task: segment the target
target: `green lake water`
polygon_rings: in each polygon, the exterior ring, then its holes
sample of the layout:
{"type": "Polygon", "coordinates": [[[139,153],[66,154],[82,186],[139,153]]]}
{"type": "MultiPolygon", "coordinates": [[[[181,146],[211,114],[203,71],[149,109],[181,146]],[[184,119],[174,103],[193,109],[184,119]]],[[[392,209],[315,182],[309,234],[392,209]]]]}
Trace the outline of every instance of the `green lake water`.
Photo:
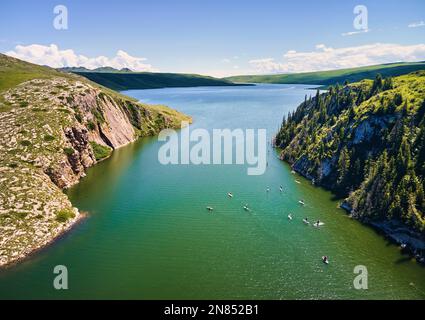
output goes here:
{"type": "MultiPolygon", "coordinates": [[[[144,139],[115,151],[112,157],[88,170],[87,177],[67,193],[74,205],[89,213],[88,218],[57,242],[14,267],[0,271],[0,298],[61,298],[160,299],[425,299],[425,269],[401,253],[398,247],[390,244],[373,230],[348,217],[329,192],[311,185],[309,181],[291,173],[290,167],[277,159],[278,153],[269,147],[267,171],[262,176],[247,176],[245,165],[161,165],[158,161],[158,149],[163,144],[153,137],[144,139]],[[69,273],[69,290],[59,292],[53,288],[53,268],[57,265],[66,265],[69,273]],[[353,287],[354,269],[359,264],[368,268],[368,290],[357,290],[353,287]],[[326,224],[319,229],[302,223],[304,216],[313,221],[319,219],[326,224]],[[323,255],[329,255],[330,264],[326,265],[320,260],[323,255]],[[247,202],[252,212],[245,212],[242,207],[247,202]],[[212,214],[207,212],[206,206],[215,207],[212,214]],[[306,206],[299,206],[298,199],[304,199],[306,206]],[[227,191],[235,194],[233,199],[227,198],[227,191]],[[286,217],[290,212],[293,216],[292,222],[286,217]],[[282,194],[278,189],[281,184],[285,190],[282,194]]],[[[165,104],[193,116],[194,122],[190,129],[201,128],[209,129],[266,128],[270,139],[278,128],[283,115],[292,110],[308,95],[316,93],[307,86],[273,85],[250,87],[186,88],[130,91],[125,93],[146,102],[165,104]]]]}

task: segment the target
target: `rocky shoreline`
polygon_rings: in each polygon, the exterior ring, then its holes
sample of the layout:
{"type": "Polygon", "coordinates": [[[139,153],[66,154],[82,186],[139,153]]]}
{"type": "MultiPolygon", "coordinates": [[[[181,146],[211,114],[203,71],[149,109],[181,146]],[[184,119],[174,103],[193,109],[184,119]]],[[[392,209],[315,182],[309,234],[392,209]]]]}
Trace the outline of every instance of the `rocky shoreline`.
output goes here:
{"type": "MultiPolygon", "coordinates": [[[[403,253],[409,254],[413,258],[419,263],[425,266],[425,239],[422,239],[420,235],[410,230],[399,221],[370,221],[357,216],[348,201],[344,200],[339,206],[340,208],[345,210],[351,217],[371,227],[381,234],[392,243],[400,246],[403,253]]],[[[291,168],[296,172],[305,178],[311,181],[314,181],[313,177],[305,173],[301,170],[302,166],[291,164],[291,168]]],[[[325,185],[315,185],[327,189],[325,185]]],[[[286,160],[281,158],[282,162],[286,160]]]]}
{"type": "Polygon", "coordinates": [[[10,268],[16,265],[29,259],[43,250],[54,244],[65,236],[73,229],[77,226],[85,221],[88,216],[88,213],[78,213],[78,215],[73,219],[69,221],[67,225],[62,228],[56,235],[46,239],[43,243],[40,243],[33,247],[29,247],[25,252],[21,254],[15,259],[4,264],[0,264],[0,271],[10,268]]]}
{"type": "Polygon", "coordinates": [[[409,254],[413,258],[415,258],[418,263],[425,265],[425,240],[417,233],[409,229],[399,221],[393,220],[372,221],[359,218],[353,211],[352,207],[347,201],[343,201],[340,205],[340,207],[348,212],[350,216],[359,221],[370,226],[392,243],[400,246],[403,252],[409,254]]]}

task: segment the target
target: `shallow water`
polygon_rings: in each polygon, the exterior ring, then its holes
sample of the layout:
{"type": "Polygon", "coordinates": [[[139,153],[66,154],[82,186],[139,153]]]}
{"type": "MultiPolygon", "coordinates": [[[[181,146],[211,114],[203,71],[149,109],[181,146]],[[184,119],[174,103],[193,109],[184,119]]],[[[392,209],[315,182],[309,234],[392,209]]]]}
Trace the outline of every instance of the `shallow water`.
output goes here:
{"type": "MultiPolygon", "coordinates": [[[[90,213],[88,218],[58,242],[15,267],[0,272],[0,298],[67,298],[196,299],[240,298],[249,299],[395,299],[425,299],[425,269],[401,254],[399,248],[390,244],[373,230],[351,219],[340,209],[330,193],[315,187],[308,181],[291,173],[290,167],[277,159],[277,152],[269,147],[267,172],[260,176],[248,176],[244,165],[213,165],[205,166],[185,165],[163,166],[158,161],[158,149],[162,144],[155,138],[147,138],[115,151],[111,158],[90,169],[86,178],[68,193],[74,205],[90,213]],[[69,290],[59,292],[53,288],[53,267],[58,264],[67,266],[69,273],[69,290]],[[358,264],[368,268],[368,290],[353,289],[354,268],[358,264]],[[303,217],[326,222],[322,228],[315,228],[302,223],[303,217]],[[321,262],[322,255],[330,256],[330,265],[321,262]],[[247,202],[253,211],[248,213],[241,208],[247,202]],[[299,206],[298,199],[305,199],[306,206],[299,206]],[[206,206],[215,207],[212,214],[207,212],[206,206]],[[227,191],[235,194],[233,199],[227,198],[227,191]],[[292,222],[286,217],[290,212],[293,216],[292,222]],[[278,189],[281,184],[285,190],[282,194],[278,189]]],[[[305,94],[314,94],[309,85],[260,85],[255,87],[186,88],[130,91],[125,93],[146,102],[165,104],[193,116],[194,122],[190,129],[266,128],[270,139],[278,129],[282,116],[303,101],[305,94]]]]}

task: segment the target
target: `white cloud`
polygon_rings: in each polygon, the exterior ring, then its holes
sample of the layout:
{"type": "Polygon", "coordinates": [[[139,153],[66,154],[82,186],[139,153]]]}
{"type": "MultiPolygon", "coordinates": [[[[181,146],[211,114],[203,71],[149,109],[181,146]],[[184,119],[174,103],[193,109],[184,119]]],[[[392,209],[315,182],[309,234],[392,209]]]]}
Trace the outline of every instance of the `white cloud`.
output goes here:
{"type": "Polygon", "coordinates": [[[413,22],[408,25],[409,28],[411,28],[424,27],[425,26],[425,22],[424,21],[420,21],[418,22],[413,22]]]}
{"type": "Polygon", "coordinates": [[[118,50],[115,56],[111,58],[105,56],[89,57],[75,53],[72,49],[60,50],[57,45],[53,44],[47,46],[36,44],[25,46],[17,45],[14,50],[4,53],[7,55],[36,64],[49,66],[54,68],[65,67],[84,67],[90,69],[107,66],[112,67],[117,69],[128,68],[134,71],[155,71],[151,64],[145,64],[146,58],[136,57],[130,55],[122,50],[118,50]]]}
{"type": "Polygon", "coordinates": [[[258,59],[250,60],[249,63],[255,68],[257,72],[262,73],[268,73],[272,72],[273,73],[278,72],[282,72],[285,68],[285,66],[281,63],[276,62],[273,58],[264,58],[262,59],[258,59]]]}
{"type": "Polygon", "coordinates": [[[340,34],[345,37],[347,36],[350,36],[359,34],[366,33],[370,32],[370,29],[362,29],[364,30],[355,31],[347,32],[340,34]]]}
{"type": "Polygon", "coordinates": [[[309,52],[299,52],[291,50],[284,54],[281,62],[271,58],[256,59],[249,62],[257,73],[291,73],[328,70],[344,68],[348,68],[401,61],[416,61],[425,60],[425,44],[407,45],[376,43],[374,44],[333,49],[322,44],[316,46],[316,50],[309,52]]]}

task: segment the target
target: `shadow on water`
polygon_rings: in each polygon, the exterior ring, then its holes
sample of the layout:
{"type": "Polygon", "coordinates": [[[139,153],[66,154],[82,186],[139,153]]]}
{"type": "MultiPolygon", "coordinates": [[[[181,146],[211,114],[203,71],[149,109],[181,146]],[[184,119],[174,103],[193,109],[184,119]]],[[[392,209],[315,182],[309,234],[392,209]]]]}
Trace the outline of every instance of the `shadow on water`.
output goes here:
{"type": "Polygon", "coordinates": [[[146,137],[148,138],[143,138],[124,147],[114,150],[110,158],[104,160],[97,164],[95,169],[91,168],[88,169],[86,177],[81,180],[78,185],[66,191],[71,200],[76,199],[84,199],[85,186],[91,186],[95,185],[99,186],[96,193],[91,190],[91,196],[98,196],[100,201],[105,195],[105,193],[113,191],[114,186],[117,186],[117,181],[121,178],[121,173],[125,171],[131,163],[133,163],[135,158],[145,146],[153,142],[156,139],[152,137],[146,137]]]}
{"type": "Polygon", "coordinates": [[[348,195],[338,194],[332,193],[331,201],[340,201],[340,202],[344,200],[347,196],[348,195]]]}
{"type": "MultiPolygon", "coordinates": [[[[90,188],[93,196],[93,190],[98,190],[99,196],[99,201],[104,195],[104,189],[108,186],[114,185],[122,172],[131,164],[137,154],[147,145],[151,143],[154,138],[148,136],[119,149],[115,150],[109,158],[102,161],[94,167],[88,169],[86,177],[82,179],[77,185],[65,191],[70,199],[84,199],[84,195],[87,191],[85,186],[91,186],[97,183],[100,187],[96,189],[90,188]]],[[[85,224],[90,217],[92,212],[84,210],[84,200],[83,203],[73,203],[73,205],[78,207],[85,216],[78,223],[73,226],[71,230],[60,235],[51,243],[33,252],[22,260],[3,269],[0,269],[0,276],[4,276],[9,272],[14,273],[15,270],[24,270],[43,261],[44,257],[52,251],[58,250],[65,243],[84,230],[85,224]]]]}
{"type": "Polygon", "coordinates": [[[402,264],[407,263],[412,261],[412,258],[407,256],[404,256],[400,258],[395,261],[395,264],[402,264]]]}

